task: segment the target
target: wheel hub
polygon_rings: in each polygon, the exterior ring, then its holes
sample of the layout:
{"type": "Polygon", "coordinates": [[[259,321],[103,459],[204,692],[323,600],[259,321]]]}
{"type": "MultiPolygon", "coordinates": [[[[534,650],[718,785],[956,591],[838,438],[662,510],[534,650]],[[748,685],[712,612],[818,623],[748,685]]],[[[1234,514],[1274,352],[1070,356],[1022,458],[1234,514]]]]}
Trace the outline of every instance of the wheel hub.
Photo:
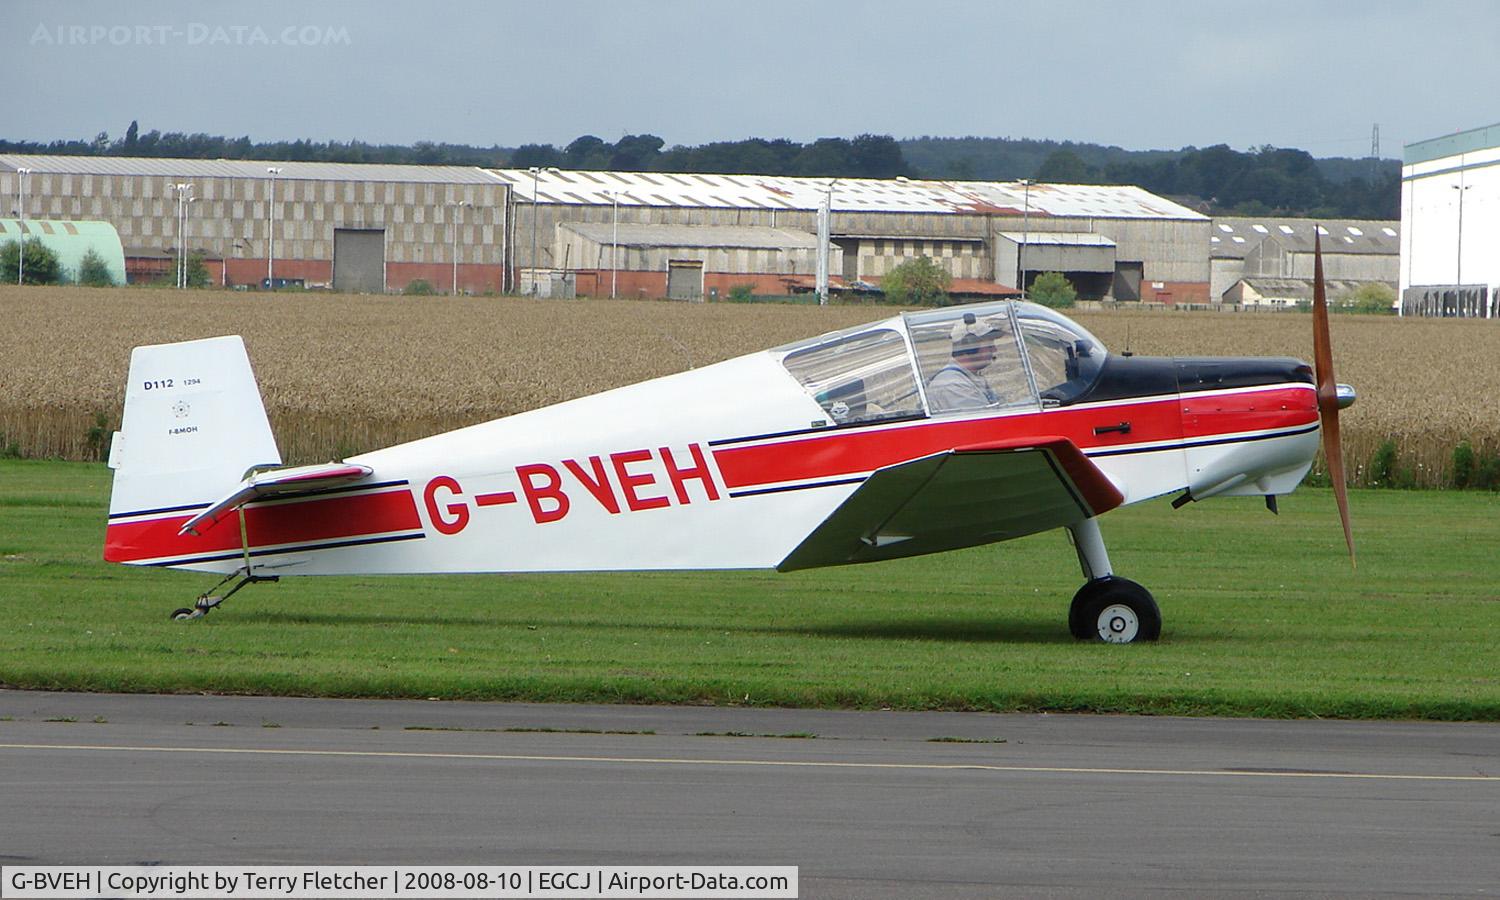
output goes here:
{"type": "Polygon", "coordinates": [[[1112,643],[1128,643],[1134,640],[1139,632],[1140,622],[1134,610],[1124,604],[1113,604],[1102,609],[1097,618],[1097,630],[1101,640],[1112,643]]]}

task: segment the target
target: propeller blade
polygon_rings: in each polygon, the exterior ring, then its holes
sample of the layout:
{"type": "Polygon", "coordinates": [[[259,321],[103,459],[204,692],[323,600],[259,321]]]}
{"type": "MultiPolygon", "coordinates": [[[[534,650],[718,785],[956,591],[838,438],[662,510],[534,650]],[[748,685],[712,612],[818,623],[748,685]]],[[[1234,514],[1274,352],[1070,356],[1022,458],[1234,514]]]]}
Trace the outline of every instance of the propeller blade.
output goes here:
{"type": "Polygon", "coordinates": [[[1355,565],[1355,552],[1350,520],[1338,418],[1339,408],[1337,385],[1334,373],[1320,236],[1315,227],[1315,253],[1313,309],[1315,378],[1325,457],[1351,560],[1351,566],[1355,565]]]}

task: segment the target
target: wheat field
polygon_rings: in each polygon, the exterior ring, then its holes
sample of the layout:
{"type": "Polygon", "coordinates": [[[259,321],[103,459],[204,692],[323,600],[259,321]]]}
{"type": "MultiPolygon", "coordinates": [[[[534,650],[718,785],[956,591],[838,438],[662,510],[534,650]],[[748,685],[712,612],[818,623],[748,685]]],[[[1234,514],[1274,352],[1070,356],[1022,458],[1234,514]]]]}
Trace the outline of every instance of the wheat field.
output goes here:
{"type": "MultiPolygon", "coordinates": [[[[233,292],[29,287],[0,286],[0,449],[30,457],[97,458],[108,432],[118,427],[130,350],[137,345],[233,334],[243,334],[284,456],[289,463],[330,459],[566,400],[890,315],[890,308],[495,298],[396,297],[330,294],[257,295],[233,292]]],[[[1500,451],[1500,322],[1335,316],[1331,325],[1339,380],[1354,384],[1361,399],[1342,416],[1351,481],[1363,484],[1368,462],[1383,441],[1395,441],[1400,463],[1418,485],[1443,484],[1455,444],[1467,438],[1483,453],[1500,451]]],[[[1308,315],[1156,311],[1079,312],[1074,316],[1115,352],[1128,348],[1139,355],[1288,355],[1311,359],[1311,321],[1308,315]]]]}

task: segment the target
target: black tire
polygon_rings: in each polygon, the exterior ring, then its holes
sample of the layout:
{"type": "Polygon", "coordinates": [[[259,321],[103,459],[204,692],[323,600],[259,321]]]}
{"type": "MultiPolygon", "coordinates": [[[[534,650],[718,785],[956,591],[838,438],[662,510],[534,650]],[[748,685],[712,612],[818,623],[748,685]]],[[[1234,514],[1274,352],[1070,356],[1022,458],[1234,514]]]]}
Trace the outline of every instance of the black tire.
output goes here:
{"type": "Polygon", "coordinates": [[[1135,582],[1115,576],[1108,576],[1085,584],[1075,596],[1069,610],[1069,629],[1076,639],[1112,643],[1130,643],[1159,640],[1162,622],[1159,608],[1150,592],[1135,582]]]}
{"type": "Polygon", "coordinates": [[[180,608],[171,613],[170,618],[175,621],[194,618],[195,609],[190,608],[180,608]]]}
{"type": "Polygon", "coordinates": [[[1082,640],[1097,639],[1087,612],[1096,594],[1107,589],[1115,579],[1113,575],[1088,582],[1077,591],[1070,606],[1068,622],[1070,632],[1075,639],[1082,640]]]}

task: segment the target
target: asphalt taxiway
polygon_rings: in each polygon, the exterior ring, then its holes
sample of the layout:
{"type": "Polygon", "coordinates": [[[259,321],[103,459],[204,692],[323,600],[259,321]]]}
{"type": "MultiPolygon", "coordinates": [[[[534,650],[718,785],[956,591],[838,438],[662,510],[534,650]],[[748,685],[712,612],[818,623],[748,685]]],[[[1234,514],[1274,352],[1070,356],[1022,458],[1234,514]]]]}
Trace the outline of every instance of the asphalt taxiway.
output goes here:
{"type": "Polygon", "coordinates": [[[0,691],[0,864],[227,864],[796,865],[804,897],[1399,895],[1484,895],[1500,892],[1500,726],[1489,724],[1343,722],[288,699],[273,698],[78,694],[0,691]]]}

